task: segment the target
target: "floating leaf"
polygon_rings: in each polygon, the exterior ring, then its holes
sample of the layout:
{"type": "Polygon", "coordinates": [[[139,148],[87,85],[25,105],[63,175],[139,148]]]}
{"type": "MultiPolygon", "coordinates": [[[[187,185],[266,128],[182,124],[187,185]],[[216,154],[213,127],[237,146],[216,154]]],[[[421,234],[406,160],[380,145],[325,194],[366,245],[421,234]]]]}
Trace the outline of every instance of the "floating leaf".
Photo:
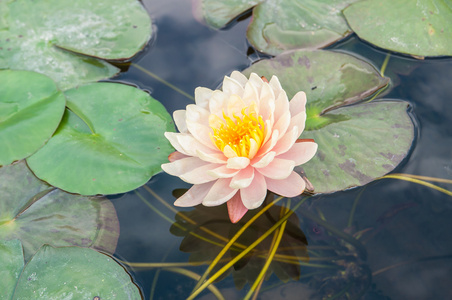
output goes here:
{"type": "Polygon", "coordinates": [[[95,248],[112,253],[114,252],[119,234],[119,225],[115,210],[111,202],[103,198],[85,197],[66,193],[50,186],[39,180],[33,175],[24,162],[20,162],[0,168],[0,240],[20,239],[23,243],[26,260],[40,248],[42,244],[51,244],[55,246],[70,246],[75,245],[95,248]]]}
{"type": "Polygon", "coordinates": [[[376,1],[369,0],[357,2],[344,10],[344,14],[351,28],[357,33],[359,37],[379,47],[389,50],[422,57],[427,56],[435,56],[452,55],[452,2],[439,0],[417,0],[419,1],[406,0],[396,1],[386,0],[376,1]]]}
{"type": "Polygon", "coordinates": [[[23,255],[22,246],[19,240],[12,240],[8,241],[0,240],[0,278],[2,279],[0,282],[0,292],[1,290],[0,299],[3,300],[8,300],[12,297],[16,283],[18,280],[24,266],[24,260],[23,255]]]}
{"type": "Polygon", "coordinates": [[[131,86],[112,83],[93,83],[66,91],[67,103],[68,108],[56,133],[43,148],[27,159],[29,166],[38,177],[45,181],[66,191],[87,195],[104,194],[112,194],[130,191],[144,184],[155,174],[161,170],[160,165],[167,161],[167,157],[174,150],[164,136],[164,132],[175,130],[170,116],[162,105],[147,93],[131,86]]]}
{"type": "Polygon", "coordinates": [[[319,48],[327,46],[347,36],[352,32],[347,23],[342,13],[343,8],[358,0],[309,0],[305,1],[293,0],[251,0],[245,1],[231,0],[227,1],[217,0],[196,0],[195,5],[196,11],[204,16],[207,23],[213,27],[220,28],[242,13],[254,6],[253,17],[248,29],[247,37],[251,44],[259,51],[275,55],[289,49],[306,48],[319,48]]]}
{"type": "Polygon", "coordinates": [[[138,288],[131,280],[130,274],[111,257],[88,248],[72,247],[55,248],[45,244],[32,258],[25,267],[22,252],[22,248],[19,240],[12,241],[0,241],[0,274],[4,275],[0,283],[1,291],[0,299],[14,300],[25,299],[133,299],[142,299],[138,288]]]}
{"type": "Polygon", "coordinates": [[[32,70],[46,74],[52,78],[58,83],[59,87],[64,89],[76,86],[82,83],[111,77],[119,71],[116,67],[100,60],[74,54],[79,53],[95,57],[112,60],[119,60],[128,59],[144,47],[151,35],[151,24],[148,14],[137,0],[101,0],[97,1],[81,0],[76,1],[64,0],[45,0],[41,1],[25,0],[11,1],[7,6],[9,13],[4,15],[0,15],[0,27],[3,19],[4,29],[0,28],[0,68],[7,68],[32,70]]]}
{"type": "Polygon", "coordinates": [[[14,161],[22,159],[30,155],[45,144],[55,131],[63,115],[65,106],[65,97],[56,87],[54,81],[44,75],[38,73],[26,71],[20,71],[4,70],[0,72],[0,146],[0,165],[8,165],[14,161]]]}
{"type": "Polygon", "coordinates": [[[247,74],[254,72],[269,79],[276,74],[290,99],[297,91],[304,90],[307,95],[307,117],[306,128],[300,138],[313,138],[319,145],[317,155],[302,167],[318,193],[327,193],[365,184],[393,170],[407,154],[414,137],[414,128],[410,117],[407,113],[407,103],[402,101],[388,101],[374,102],[352,106],[345,106],[362,100],[388,84],[388,79],[380,77],[377,71],[367,63],[347,54],[324,51],[298,51],[283,53],[273,59],[259,61],[243,72],[247,74]]]}

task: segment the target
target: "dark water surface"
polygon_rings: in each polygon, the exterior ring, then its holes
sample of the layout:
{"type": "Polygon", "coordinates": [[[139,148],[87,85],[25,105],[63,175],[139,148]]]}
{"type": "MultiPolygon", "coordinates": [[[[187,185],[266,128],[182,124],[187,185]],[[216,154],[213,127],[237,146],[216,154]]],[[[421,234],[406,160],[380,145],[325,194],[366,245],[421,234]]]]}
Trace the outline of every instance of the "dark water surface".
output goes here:
{"type": "MultiPolygon", "coordinates": [[[[428,187],[394,179],[384,179],[347,191],[312,197],[296,210],[297,220],[292,220],[293,229],[287,231],[300,241],[300,228],[307,239],[310,262],[318,267],[302,266],[299,274],[288,264],[272,264],[273,271],[283,267],[289,276],[300,276],[300,280],[283,283],[273,274],[264,284],[257,299],[388,299],[452,299],[452,197],[428,187]]],[[[151,16],[157,32],[151,44],[133,62],[192,95],[196,87],[203,86],[213,89],[217,88],[225,75],[229,75],[234,70],[242,70],[261,57],[249,49],[245,36],[248,19],[219,32],[212,30],[194,20],[191,11],[191,2],[187,0],[143,0],[144,4],[151,16]]],[[[393,54],[385,73],[397,86],[383,97],[406,100],[411,103],[416,124],[417,138],[409,155],[394,172],[452,179],[452,58],[430,59],[421,61],[393,54]]],[[[113,199],[120,220],[121,230],[117,252],[118,257],[131,262],[185,262],[199,258],[210,258],[208,254],[219,249],[205,242],[185,242],[182,247],[185,252],[179,250],[183,237],[170,234],[170,228],[175,219],[175,213],[155,199],[145,188],[136,191],[154,206],[153,211],[134,191],[113,199]]],[[[114,80],[132,83],[151,92],[152,96],[162,102],[171,114],[175,109],[183,109],[191,100],[151,77],[133,65],[114,80]]],[[[152,299],[186,299],[197,281],[164,269],[158,275],[158,279],[152,299]]],[[[240,291],[235,284],[242,285],[243,272],[253,273],[263,259],[253,258],[239,271],[215,284],[227,299],[241,299],[251,287],[247,284],[240,291]]],[[[379,69],[386,55],[384,51],[376,49],[353,36],[331,48],[354,53],[365,58],[379,69]]],[[[173,189],[191,187],[177,178],[161,173],[152,178],[147,186],[171,206],[174,200],[173,189]]],[[[150,299],[152,283],[159,269],[135,268],[133,274],[146,299],[150,299]]],[[[203,218],[212,217],[205,224],[218,232],[231,230],[223,212],[213,209],[204,212],[203,218]]],[[[183,267],[201,275],[206,267],[183,267]]],[[[204,292],[198,299],[216,299],[210,292],[204,292]]],[[[444,183],[435,183],[444,188],[452,190],[452,186],[444,183]]],[[[301,199],[293,199],[292,208],[301,199]]]]}

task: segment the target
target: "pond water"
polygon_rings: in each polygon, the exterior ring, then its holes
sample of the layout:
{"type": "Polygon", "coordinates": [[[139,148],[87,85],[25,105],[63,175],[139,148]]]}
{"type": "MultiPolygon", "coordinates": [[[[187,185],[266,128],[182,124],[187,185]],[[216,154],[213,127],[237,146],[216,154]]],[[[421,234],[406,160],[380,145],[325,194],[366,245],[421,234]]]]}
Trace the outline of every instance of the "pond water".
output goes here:
{"type": "MultiPolygon", "coordinates": [[[[285,238],[287,246],[293,246],[283,254],[299,256],[302,267],[280,261],[271,264],[270,269],[285,279],[300,278],[283,282],[273,273],[262,285],[257,299],[452,299],[452,197],[426,186],[396,179],[384,179],[375,181],[365,186],[331,194],[311,197],[295,210],[296,218],[292,219],[285,238]],[[305,234],[307,245],[305,249],[301,230],[305,234]],[[307,265],[306,252],[310,256],[307,265]]],[[[126,82],[151,92],[152,96],[162,102],[169,112],[184,108],[193,101],[140,69],[144,68],[192,96],[195,87],[202,86],[214,89],[234,70],[242,70],[264,56],[253,51],[247,43],[245,35],[249,18],[220,31],[214,31],[199,23],[192,17],[190,0],[144,0],[143,4],[151,15],[156,32],[152,41],[114,81],[126,82]]],[[[448,179],[452,178],[452,87],[452,58],[418,60],[394,54],[390,58],[386,73],[396,86],[383,98],[407,100],[410,104],[416,128],[415,142],[408,156],[394,172],[420,175],[448,179]]],[[[166,262],[201,275],[207,267],[186,265],[190,261],[201,261],[213,258],[220,248],[196,238],[186,239],[170,232],[176,213],[169,208],[174,201],[173,190],[190,188],[188,184],[175,177],[160,173],[152,178],[146,186],[123,195],[109,197],[116,207],[121,229],[116,257],[129,262],[156,263],[166,262]],[[170,206],[162,205],[155,195],[170,206]]],[[[175,272],[179,269],[133,267],[132,275],[142,290],[145,299],[186,299],[195,286],[196,280],[175,272]]],[[[254,281],[244,285],[244,278],[253,278],[265,262],[266,251],[261,256],[247,257],[234,271],[215,284],[226,299],[242,299],[254,281]]],[[[379,70],[387,53],[361,41],[355,35],[329,48],[362,56],[379,70]]],[[[238,230],[227,221],[227,215],[222,208],[199,211],[192,217],[197,223],[226,236],[238,230]]],[[[240,241],[249,244],[262,233],[257,230],[240,241]]],[[[206,290],[198,299],[216,299],[213,294],[206,290]]],[[[265,216],[269,220],[279,213],[279,209],[265,216]]],[[[445,183],[433,183],[447,189],[452,188],[445,183]]],[[[301,199],[294,199],[290,202],[293,208],[301,199]]]]}

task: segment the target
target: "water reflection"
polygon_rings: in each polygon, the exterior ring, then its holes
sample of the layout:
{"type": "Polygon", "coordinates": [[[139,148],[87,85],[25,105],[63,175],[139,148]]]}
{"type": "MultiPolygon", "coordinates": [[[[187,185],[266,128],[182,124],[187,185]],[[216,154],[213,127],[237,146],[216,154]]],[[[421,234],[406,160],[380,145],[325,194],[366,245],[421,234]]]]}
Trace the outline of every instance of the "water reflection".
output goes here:
{"type": "MultiPolygon", "coordinates": [[[[229,219],[226,205],[215,207],[206,207],[201,205],[190,211],[179,212],[176,216],[176,222],[171,226],[170,231],[174,235],[184,237],[180,245],[181,251],[190,253],[189,261],[195,265],[214,260],[225,245],[245,224],[261,210],[253,210],[246,214],[238,223],[232,224],[229,219]]],[[[301,274],[300,265],[309,261],[306,236],[299,226],[300,222],[296,215],[292,214],[288,219],[281,241],[266,276],[268,279],[273,272],[281,281],[286,282],[291,279],[298,280],[301,274]]],[[[275,237],[271,234],[255,248],[232,266],[234,267],[220,277],[221,280],[231,272],[237,289],[242,289],[246,283],[253,284],[264,265],[275,241],[275,237]]],[[[220,262],[210,273],[216,272],[233,259],[242,251],[248,247],[280,220],[285,210],[284,206],[274,205],[260,217],[240,236],[220,262]]],[[[271,193],[266,200],[267,201],[274,197],[271,193]]]]}

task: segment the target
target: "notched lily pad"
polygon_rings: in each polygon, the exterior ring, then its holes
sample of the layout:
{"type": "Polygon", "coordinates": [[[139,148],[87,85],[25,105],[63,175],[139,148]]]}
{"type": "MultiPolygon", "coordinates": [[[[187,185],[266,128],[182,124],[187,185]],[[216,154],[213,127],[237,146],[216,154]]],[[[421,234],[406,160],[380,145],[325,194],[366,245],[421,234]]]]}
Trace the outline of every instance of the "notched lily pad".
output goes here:
{"type": "Polygon", "coordinates": [[[207,23],[213,27],[220,28],[247,10],[253,7],[253,17],[248,29],[247,37],[250,42],[257,50],[274,55],[278,54],[286,50],[302,48],[321,48],[329,45],[347,36],[352,33],[342,13],[343,8],[358,0],[309,0],[305,1],[293,0],[253,0],[243,1],[231,0],[227,1],[217,0],[196,0],[195,5],[195,12],[202,15],[207,23]]]}
{"type": "Polygon", "coordinates": [[[299,50],[282,54],[272,59],[259,61],[243,72],[247,75],[252,72],[268,78],[276,74],[290,99],[296,92],[301,90],[307,93],[307,115],[306,128],[300,138],[313,138],[319,145],[316,157],[302,166],[308,178],[314,186],[316,193],[329,193],[365,184],[393,170],[409,152],[414,136],[414,125],[407,111],[408,103],[401,101],[383,101],[360,104],[356,103],[371,95],[388,84],[389,79],[381,77],[371,65],[350,55],[327,51],[303,51],[299,50]]]}
{"type": "Polygon", "coordinates": [[[84,195],[111,194],[126,192],[134,189],[144,184],[155,174],[161,171],[160,165],[166,161],[168,156],[174,150],[164,136],[164,132],[175,130],[171,117],[160,102],[154,99],[147,93],[131,86],[114,83],[92,83],[65,92],[68,107],[58,130],[45,146],[36,153],[27,159],[28,165],[39,178],[55,186],[67,191],[84,195]]]}
{"type": "Polygon", "coordinates": [[[115,210],[111,202],[104,198],[87,197],[65,193],[46,184],[35,177],[23,161],[0,168],[0,239],[6,240],[19,239],[23,242],[26,260],[44,244],[50,244],[56,246],[70,246],[75,245],[99,249],[111,253],[115,251],[119,233],[119,225],[115,210]]]}
{"type": "Polygon", "coordinates": [[[344,10],[344,14],[349,24],[359,37],[379,47],[389,50],[407,54],[417,57],[452,55],[452,4],[450,1],[432,0],[420,0],[416,1],[408,0],[393,1],[389,0],[374,1],[370,0],[357,2],[344,10]]]}
{"type": "Polygon", "coordinates": [[[40,72],[49,76],[57,82],[60,88],[66,89],[87,82],[108,78],[116,74],[119,70],[106,62],[96,59],[121,60],[128,59],[143,48],[150,38],[151,34],[151,22],[147,13],[137,0],[103,0],[95,1],[45,0],[41,1],[25,0],[17,0],[3,5],[8,8],[8,13],[0,16],[0,26],[3,20],[4,26],[0,30],[0,68],[22,69],[40,72]]]}
{"type": "Polygon", "coordinates": [[[46,141],[50,138],[56,129],[63,115],[65,106],[65,98],[62,92],[58,90],[53,80],[46,76],[35,72],[24,71],[2,70],[0,73],[0,116],[0,165],[8,165],[14,161],[22,159],[30,155],[44,145],[46,141]]]}
{"type": "Polygon", "coordinates": [[[74,299],[142,299],[139,289],[132,281],[130,275],[111,257],[88,248],[72,247],[55,248],[49,245],[42,246],[24,267],[24,259],[20,240],[0,241],[0,274],[2,275],[0,299],[10,300],[29,299],[74,299]]]}

